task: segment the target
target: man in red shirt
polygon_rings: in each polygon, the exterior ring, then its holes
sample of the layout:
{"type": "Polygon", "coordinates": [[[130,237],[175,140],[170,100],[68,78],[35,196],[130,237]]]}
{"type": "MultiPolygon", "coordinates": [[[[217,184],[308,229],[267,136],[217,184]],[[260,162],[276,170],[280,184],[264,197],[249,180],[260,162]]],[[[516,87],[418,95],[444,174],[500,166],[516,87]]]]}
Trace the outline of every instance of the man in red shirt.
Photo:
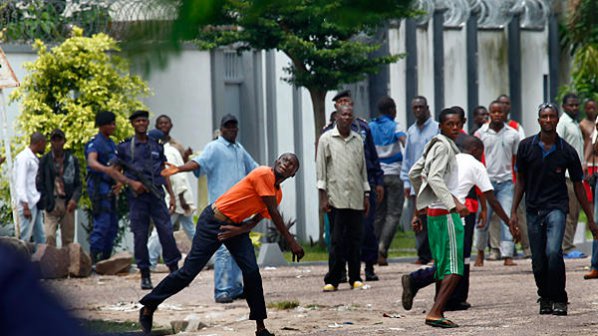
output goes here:
{"type": "MultiPolygon", "coordinates": [[[[143,306],[140,311],[139,322],[146,334],[151,332],[154,311],[165,300],[188,286],[206,264],[210,258],[221,245],[225,244],[242,271],[246,298],[250,311],[249,319],[256,321],[256,336],[273,336],[265,327],[263,320],[267,318],[261,278],[249,232],[262,218],[271,218],[278,230],[289,244],[295,260],[299,261],[304,255],[303,249],[290,234],[278,210],[278,205],[282,198],[281,183],[289,177],[293,177],[299,168],[299,161],[295,154],[287,153],[281,155],[275,162],[273,167],[262,166],[255,169],[210,205],[205,208],[199,218],[191,250],[182,268],[166,277],[147,295],[139,301],[143,306]]],[[[162,172],[166,177],[178,172],[178,167],[171,166],[162,172]]]]}

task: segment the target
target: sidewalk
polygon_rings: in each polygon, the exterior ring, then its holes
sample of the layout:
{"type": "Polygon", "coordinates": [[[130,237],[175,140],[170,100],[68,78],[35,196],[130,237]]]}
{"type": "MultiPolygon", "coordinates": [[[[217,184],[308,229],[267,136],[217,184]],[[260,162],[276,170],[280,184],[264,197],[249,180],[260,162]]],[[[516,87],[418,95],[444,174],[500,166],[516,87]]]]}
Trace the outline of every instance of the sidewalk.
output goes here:
{"type": "MultiPolygon", "coordinates": [[[[472,267],[470,301],[473,306],[469,311],[447,312],[446,316],[462,326],[449,331],[436,329],[424,325],[425,312],[431,307],[434,291],[433,285],[419,292],[411,311],[404,311],[401,305],[401,275],[416,269],[416,265],[405,263],[392,263],[387,267],[376,267],[381,281],[368,283],[372,288],[364,290],[350,290],[348,284],[342,284],[336,293],[321,293],[322,281],[327,266],[317,265],[261,269],[267,303],[297,300],[300,306],[290,310],[268,309],[269,318],[266,322],[269,330],[277,335],[463,335],[596,335],[598,326],[598,280],[582,280],[590,259],[567,260],[567,288],[570,300],[569,316],[538,315],[538,306],[530,260],[518,260],[518,267],[504,267],[501,262],[487,261],[483,268],[472,267]],[[395,318],[382,317],[385,312],[395,318]]],[[[139,290],[139,275],[133,274],[121,277],[95,276],[85,279],[70,279],[45,282],[52,291],[61,295],[70,311],[80,318],[118,321],[137,321],[138,309],[134,304],[147,292],[139,290]]],[[[248,309],[244,300],[225,305],[213,303],[213,271],[203,271],[189,287],[165,302],[155,314],[155,325],[168,326],[171,320],[182,320],[192,314],[208,326],[199,332],[184,335],[224,336],[253,335],[255,323],[247,321],[248,309]]],[[[166,274],[152,274],[155,285],[166,274]]]]}

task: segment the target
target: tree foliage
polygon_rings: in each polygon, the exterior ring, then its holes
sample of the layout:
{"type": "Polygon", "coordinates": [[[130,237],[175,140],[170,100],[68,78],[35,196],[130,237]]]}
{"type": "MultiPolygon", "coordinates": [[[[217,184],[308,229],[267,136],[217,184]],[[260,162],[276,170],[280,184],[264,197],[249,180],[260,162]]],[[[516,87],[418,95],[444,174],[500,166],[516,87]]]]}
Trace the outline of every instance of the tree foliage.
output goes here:
{"type": "MultiPolygon", "coordinates": [[[[29,135],[36,131],[49,135],[53,129],[59,128],[63,130],[67,139],[65,147],[73,152],[81,164],[82,179],[84,180],[85,171],[84,146],[97,131],[95,124],[95,114],[100,111],[110,111],[116,114],[117,129],[113,136],[116,142],[134,133],[128,121],[128,116],[132,110],[145,108],[139,98],[151,94],[147,84],[138,76],[134,76],[129,73],[129,63],[124,59],[116,55],[120,50],[115,40],[103,33],[84,38],[82,29],[73,28],[73,36],[51,50],[42,42],[38,40],[34,42],[33,47],[38,53],[37,59],[24,65],[28,73],[23,80],[20,87],[11,93],[10,101],[20,103],[20,112],[16,124],[16,135],[12,140],[13,149],[16,154],[28,145],[29,135]]],[[[2,190],[3,204],[8,207],[8,179],[5,177],[2,190]]],[[[85,191],[81,200],[84,207],[89,207],[89,200],[85,191]]],[[[2,209],[2,215],[10,215],[10,210],[2,209]]],[[[3,218],[4,223],[11,222],[8,218],[3,218]]]]}
{"type": "MultiPolygon", "coordinates": [[[[391,20],[404,18],[413,15],[412,0],[380,0],[376,1],[350,0],[162,0],[171,5],[177,6],[177,17],[168,31],[169,36],[153,36],[162,47],[175,47],[183,41],[197,40],[202,48],[207,49],[232,45],[241,50],[277,50],[285,53],[292,60],[285,69],[288,74],[285,80],[298,87],[305,87],[311,94],[316,123],[316,132],[319,132],[325,121],[324,99],[327,91],[337,89],[342,85],[362,80],[369,74],[377,72],[380,66],[397,61],[400,55],[371,56],[381,45],[374,37],[376,32],[391,20]]],[[[131,35],[131,47],[139,48],[140,34],[131,35]]]]}
{"type": "Polygon", "coordinates": [[[561,88],[561,92],[576,92],[584,99],[590,99],[598,100],[598,15],[598,2],[593,0],[579,0],[571,2],[570,12],[564,33],[563,43],[570,48],[573,57],[573,61],[571,75],[571,82],[561,88]]]}

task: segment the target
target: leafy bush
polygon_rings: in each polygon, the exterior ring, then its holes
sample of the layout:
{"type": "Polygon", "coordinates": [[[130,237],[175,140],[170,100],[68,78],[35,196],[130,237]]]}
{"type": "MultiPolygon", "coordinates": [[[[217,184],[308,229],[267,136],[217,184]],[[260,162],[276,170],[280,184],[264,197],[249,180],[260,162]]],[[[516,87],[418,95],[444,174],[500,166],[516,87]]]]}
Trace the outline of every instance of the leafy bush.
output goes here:
{"type": "MultiPolygon", "coordinates": [[[[131,135],[133,131],[128,121],[128,116],[132,110],[146,108],[138,98],[151,94],[147,85],[140,77],[129,74],[129,62],[117,55],[120,50],[116,41],[107,35],[101,33],[85,38],[81,29],[74,27],[72,36],[59,45],[50,49],[39,39],[32,44],[39,57],[33,62],[26,63],[24,67],[28,71],[19,88],[12,92],[9,101],[20,103],[21,112],[17,119],[16,130],[17,136],[12,139],[13,152],[18,153],[27,146],[30,134],[37,131],[47,135],[57,128],[64,130],[67,141],[65,147],[73,152],[80,162],[83,182],[86,175],[84,152],[85,145],[97,132],[95,125],[95,114],[104,110],[110,111],[116,114],[117,129],[112,138],[117,142],[131,135]]],[[[0,183],[0,210],[2,223],[12,223],[9,198],[8,178],[6,176],[0,183]]],[[[85,209],[91,208],[84,184],[84,191],[79,206],[85,209]]],[[[120,201],[119,206],[119,217],[123,216],[128,210],[120,201]]]]}

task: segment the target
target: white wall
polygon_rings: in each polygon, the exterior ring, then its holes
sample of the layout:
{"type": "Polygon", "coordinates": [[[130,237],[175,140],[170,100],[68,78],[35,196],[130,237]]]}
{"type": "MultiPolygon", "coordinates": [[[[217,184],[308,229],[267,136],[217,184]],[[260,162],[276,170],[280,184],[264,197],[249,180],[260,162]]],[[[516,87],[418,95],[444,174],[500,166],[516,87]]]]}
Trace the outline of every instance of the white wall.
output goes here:
{"type": "Polygon", "coordinates": [[[463,108],[467,111],[467,100],[468,96],[467,89],[467,66],[466,29],[450,29],[444,31],[444,93],[445,91],[444,100],[445,102],[443,107],[459,106],[463,108]]]}
{"type": "Polygon", "coordinates": [[[540,131],[537,121],[537,107],[544,102],[544,87],[543,76],[549,73],[548,68],[547,45],[548,41],[547,30],[539,32],[537,31],[521,31],[521,38],[522,96],[522,123],[527,137],[540,131]]]}
{"type": "MultiPolygon", "coordinates": [[[[397,62],[390,65],[390,81],[389,85],[390,89],[390,96],[394,99],[397,106],[397,115],[395,119],[405,130],[408,128],[407,121],[407,114],[412,112],[406,109],[404,100],[406,96],[406,66],[405,57],[397,62]]],[[[401,54],[405,53],[405,25],[403,21],[399,28],[400,29],[389,29],[389,52],[392,54],[401,54]]]]}
{"type": "Polygon", "coordinates": [[[416,29],[417,49],[418,53],[417,57],[418,95],[426,97],[431,112],[433,115],[435,110],[434,93],[434,77],[433,54],[433,39],[432,22],[430,21],[426,29],[416,29]]]}
{"type": "Polygon", "coordinates": [[[483,30],[478,32],[478,50],[479,96],[479,103],[486,107],[501,94],[509,94],[508,50],[506,30],[483,30]]]}
{"type": "MultiPolygon", "coordinates": [[[[37,58],[37,54],[30,52],[18,52],[20,53],[10,52],[9,48],[8,50],[4,50],[7,58],[18,80],[22,82],[27,72],[23,67],[24,63],[35,61],[37,58]]],[[[12,91],[14,91],[14,88],[9,88],[4,90],[4,96],[8,105],[7,108],[8,136],[11,137],[15,135],[16,123],[16,119],[20,112],[20,107],[18,103],[8,104],[9,96],[12,91]]],[[[16,154],[17,153],[13,153],[13,159],[16,154]]]]}

